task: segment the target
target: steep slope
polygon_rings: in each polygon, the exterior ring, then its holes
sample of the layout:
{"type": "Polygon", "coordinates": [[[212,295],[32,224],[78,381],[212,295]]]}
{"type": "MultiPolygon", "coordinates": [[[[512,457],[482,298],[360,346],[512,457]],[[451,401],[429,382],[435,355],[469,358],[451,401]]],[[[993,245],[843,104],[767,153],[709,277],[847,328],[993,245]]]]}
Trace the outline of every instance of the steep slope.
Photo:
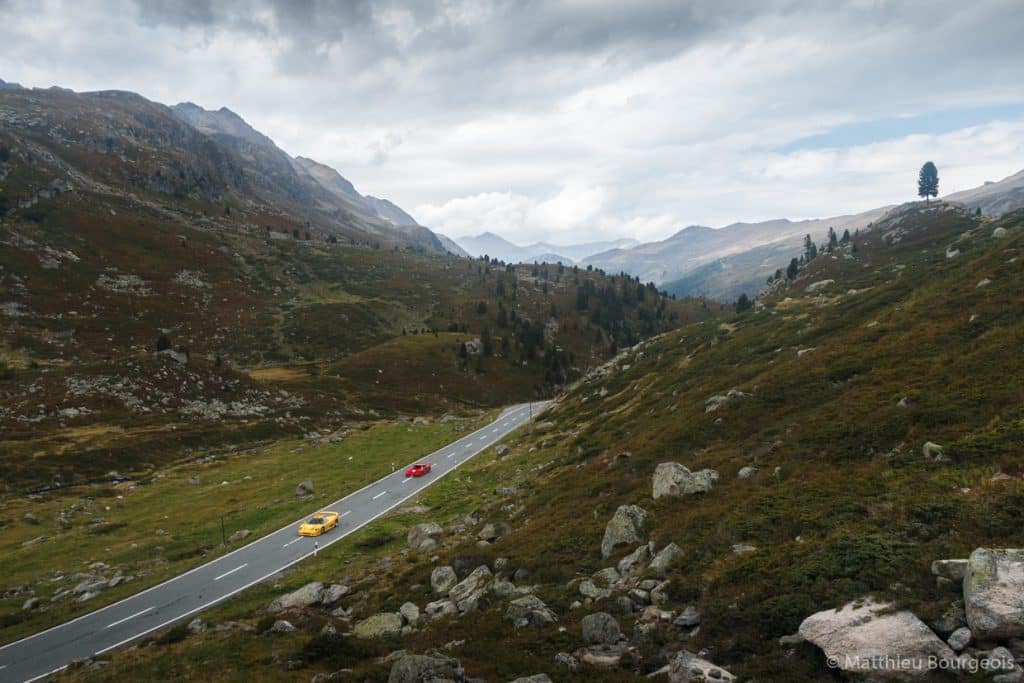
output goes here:
{"type": "Polygon", "coordinates": [[[951,194],[943,198],[947,201],[960,203],[972,210],[980,209],[984,215],[997,217],[1014,210],[1024,207],[1024,170],[996,182],[988,182],[979,187],[951,194]]]}
{"type": "Polygon", "coordinates": [[[860,214],[795,222],[783,219],[754,223],[737,223],[716,229],[700,226],[687,227],[665,240],[598,254],[585,259],[586,263],[610,272],[626,272],[654,282],[677,294],[683,294],[702,289],[714,298],[728,299],[736,287],[749,289],[753,283],[760,284],[777,266],[748,269],[750,265],[761,262],[770,253],[798,249],[805,235],[809,234],[819,242],[831,226],[839,232],[864,228],[888,209],[882,208],[860,214]],[[713,262],[736,272],[735,281],[727,286],[702,278],[695,271],[713,262]],[[761,256],[746,253],[758,249],[761,256]],[[730,263],[731,259],[742,263],[730,263]]]}
{"type": "MultiPolygon", "coordinates": [[[[383,678],[402,657],[382,658],[388,651],[426,652],[439,647],[471,675],[499,681],[545,671],[557,680],[640,680],[688,649],[743,678],[786,681],[835,680],[816,647],[789,636],[808,615],[870,594],[911,610],[943,637],[964,622],[954,607],[959,593],[929,571],[933,559],[966,557],[974,548],[1017,546],[1024,517],[1024,412],[1018,352],[1024,336],[1024,212],[988,221],[948,204],[921,204],[895,208],[844,250],[814,259],[757,308],[727,320],[688,325],[631,348],[588,375],[534,428],[511,440],[509,451],[478,458],[459,479],[444,480],[411,512],[367,530],[367,540],[347,551],[342,543],[322,563],[301,567],[279,587],[217,609],[208,620],[253,622],[270,600],[313,580],[355,587],[340,606],[296,608],[265,619],[288,618],[299,629],[280,641],[305,676],[346,668],[361,676],[383,678]],[[426,609],[413,629],[364,641],[340,634],[377,613],[409,612],[406,600],[426,609]],[[429,520],[443,525],[429,554],[406,548],[406,532],[429,520]],[[673,490],[654,474],[667,461],[700,475],[673,490]],[[460,588],[432,590],[442,566],[451,566],[460,588]],[[647,518],[634,527],[623,512],[605,528],[623,504],[643,507],[647,518]],[[650,566],[648,539],[658,552],[675,542],[677,552],[650,566]]],[[[222,672],[279,668],[259,655],[266,637],[235,630],[200,655],[222,672]]],[[[202,637],[183,634],[184,644],[114,655],[110,675],[140,676],[199,651],[202,637]]]]}

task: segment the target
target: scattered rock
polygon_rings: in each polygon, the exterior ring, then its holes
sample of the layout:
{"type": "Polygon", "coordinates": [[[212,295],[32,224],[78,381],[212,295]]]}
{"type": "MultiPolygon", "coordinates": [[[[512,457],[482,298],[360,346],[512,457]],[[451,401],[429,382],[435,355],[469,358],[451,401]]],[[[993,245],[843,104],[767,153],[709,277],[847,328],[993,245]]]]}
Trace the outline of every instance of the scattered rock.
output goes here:
{"type": "Polygon", "coordinates": [[[940,559],[932,562],[931,569],[932,574],[939,577],[943,577],[958,582],[963,580],[968,568],[968,559],[940,559]]]}
{"type": "Polygon", "coordinates": [[[41,600],[37,597],[31,597],[24,602],[22,606],[22,610],[25,611],[36,609],[40,604],[41,600]]]}
{"type": "Polygon", "coordinates": [[[575,657],[568,653],[564,652],[559,652],[554,656],[554,661],[557,665],[566,667],[571,672],[576,672],[579,667],[579,663],[575,657]]]}
{"type": "Polygon", "coordinates": [[[652,494],[654,499],[665,497],[678,497],[692,494],[709,492],[718,478],[718,472],[712,469],[706,469],[694,472],[677,462],[666,462],[658,465],[653,476],[652,486],[653,490],[652,494]]]}
{"type": "Polygon", "coordinates": [[[701,613],[695,606],[689,605],[673,620],[673,625],[679,628],[688,628],[696,626],[701,623],[701,613]]]}
{"type": "Polygon", "coordinates": [[[337,602],[340,599],[351,592],[351,590],[347,585],[339,584],[332,584],[323,591],[320,598],[320,603],[325,606],[330,606],[337,602]]]}
{"type": "Polygon", "coordinates": [[[495,453],[498,457],[502,457],[509,453],[510,449],[507,445],[503,444],[499,444],[495,449],[495,453]]]}
{"type": "Polygon", "coordinates": [[[547,674],[542,673],[515,679],[510,683],[553,683],[547,674]]]}
{"type": "Polygon", "coordinates": [[[313,482],[309,479],[307,479],[298,484],[295,491],[295,496],[303,496],[312,495],[314,491],[313,482]]]}
{"type": "Polygon", "coordinates": [[[936,459],[943,455],[944,447],[931,441],[926,441],[922,448],[922,452],[925,457],[931,459],[936,459]]]}
{"type": "Polygon", "coordinates": [[[288,620],[276,620],[269,630],[270,633],[286,633],[293,632],[297,629],[288,620]]]}
{"type": "Polygon", "coordinates": [[[686,650],[678,653],[670,663],[669,670],[669,683],[703,683],[707,681],[721,681],[726,682],[735,681],[736,677],[726,670],[686,650]]]}
{"type": "Polygon", "coordinates": [[[399,614],[406,624],[414,627],[419,622],[420,616],[420,610],[416,604],[409,602],[405,602],[399,609],[399,614]]]}
{"type": "Polygon", "coordinates": [[[234,543],[243,540],[251,535],[251,531],[247,529],[240,529],[231,534],[228,539],[230,543],[234,543]]]}
{"type": "Polygon", "coordinates": [[[953,632],[947,640],[947,642],[953,651],[959,652],[966,648],[970,643],[973,637],[969,628],[965,627],[960,627],[953,632]]]}
{"type": "Polygon", "coordinates": [[[481,599],[485,594],[493,578],[493,574],[486,565],[480,565],[467,578],[454,586],[449,592],[448,597],[455,605],[459,612],[466,612],[476,610],[481,599]]]}
{"type": "Polygon", "coordinates": [[[478,540],[482,540],[490,542],[494,542],[498,538],[510,532],[510,528],[505,524],[498,524],[488,523],[483,526],[481,530],[477,535],[478,540]]]}
{"type": "Polygon", "coordinates": [[[453,601],[447,599],[443,599],[426,604],[424,608],[424,613],[432,619],[440,618],[449,615],[458,613],[458,610],[453,601]]]}
{"type": "Polygon", "coordinates": [[[980,288],[985,287],[991,284],[992,280],[989,278],[984,278],[978,282],[976,286],[976,288],[980,288]]]}
{"type": "Polygon", "coordinates": [[[196,634],[206,631],[208,627],[207,623],[200,618],[196,618],[188,623],[187,629],[189,633],[196,634]]]}
{"type": "Polygon", "coordinates": [[[758,547],[750,544],[738,543],[732,545],[731,548],[732,553],[738,555],[752,553],[757,551],[758,547]]]}
{"type": "Polygon", "coordinates": [[[388,679],[388,683],[425,683],[429,681],[452,681],[459,683],[466,680],[465,674],[458,660],[444,655],[436,651],[432,651],[424,655],[404,654],[393,663],[388,679]]]}
{"type": "Polygon", "coordinates": [[[839,669],[864,674],[876,673],[891,676],[923,675],[930,670],[929,661],[943,660],[948,662],[956,659],[953,651],[910,611],[891,612],[891,605],[868,600],[858,603],[852,602],[837,610],[825,610],[807,617],[799,627],[799,634],[823,650],[826,656],[834,659],[839,669]],[[885,668],[879,668],[880,663],[888,664],[885,668]]]}
{"type": "Polygon", "coordinates": [[[403,626],[402,619],[397,613],[378,613],[359,622],[353,627],[353,633],[356,637],[364,639],[373,639],[391,636],[396,636],[400,634],[403,626]]]}
{"type": "Polygon", "coordinates": [[[751,466],[745,466],[739,470],[738,475],[738,479],[747,479],[752,477],[758,473],[759,468],[751,466]]]}
{"type": "Polygon", "coordinates": [[[583,641],[587,644],[603,644],[610,645],[619,641],[623,636],[619,625],[613,616],[605,612],[598,612],[584,617],[581,623],[583,641]]]}
{"type": "Polygon", "coordinates": [[[289,608],[298,607],[302,608],[311,606],[320,602],[322,598],[324,586],[322,582],[311,582],[291,593],[286,594],[275,599],[267,609],[271,612],[279,612],[289,608]]]}
{"type": "Polygon", "coordinates": [[[42,535],[26,541],[21,544],[21,547],[28,547],[40,544],[45,542],[49,539],[46,535],[42,535]]]}
{"type": "Polygon", "coordinates": [[[1005,237],[1007,234],[1007,230],[1002,227],[998,227],[993,230],[992,237],[997,239],[1005,237]]]}
{"type": "Polygon", "coordinates": [[[26,512],[22,519],[27,523],[34,525],[38,525],[39,521],[37,517],[31,512],[26,512]]]}
{"type": "Polygon", "coordinates": [[[971,553],[966,573],[963,580],[963,590],[967,621],[975,638],[982,641],[995,639],[1024,637],[1024,549],[995,549],[979,548],[971,553]]]}
{"type": "Polygon", "coordinates": [[[540,598],[534,595],[526,595],[510,602],[504,616],[513,622],[517,628],[529,626],[541,627],[550,625],[557,621],[557,617],[540,598]]]}
{"type": "Polygon", "coordinates": [[[826,279],[819,281],[809,284],[804,291],[809,294],[816,293],[834,283],[834,279],[826,279]]]}
{"type": "Polygon", "coordinates": [[[705,403],[705,413],[713,412],[727,404],[746,398],[749,394],[737,390],[733,388],[723,395],[716,395],[708,398],[705,403]]]}
{"type": "Polygon", "coordinates": [[[649,567],[660,576],[665,576],[668,572],[674,562],[683,556],[683,550],[673,542],[669,544],[656,554],[649,567]]]}
{"type": "Polygon", "coordinates": [[[418,524],[411,528],[407,535],[407,545],[411,549],[424,554],[428,553],[436,549],[439,545],[439,540],[443,534],[443,530],[441,526],[434,522],[418,524]]]}
{"type": "Polygon", "coordinates": [[[578,590],[581,595],[592,600],[596,600],[605,599],[611,596],[611,591],[606,589],[599,589],[591,579],[583,579],[578,586],[578,590]]]}
{"type": "Polygon", "coordinates": [[[644,565],[650,560],[651,554],[651,548],[649,544],[645,544],[640,546],[631,553],[623,557],[619,562],[617,566],[617,570],[621,576],[627,576],[640,573],[644,565]]]}
{"type": "Polygon", "coordinates": [[[431,587],[434,592],[440,594],[446,594],[457,584],[458,580],[455,570],[450,566],[440,566],[434,568],[431,573],[430,580],[431,587]]]}
{"type": "Polygon", "coordinates": [[[625,505],[619,507],[606,526],[601,546],[601,553],[603,558],[608,558],[617,546],[640,542],[643,537],[643,528],[648,519],[647,512],[641,507],[634,505],[625,505]]]}

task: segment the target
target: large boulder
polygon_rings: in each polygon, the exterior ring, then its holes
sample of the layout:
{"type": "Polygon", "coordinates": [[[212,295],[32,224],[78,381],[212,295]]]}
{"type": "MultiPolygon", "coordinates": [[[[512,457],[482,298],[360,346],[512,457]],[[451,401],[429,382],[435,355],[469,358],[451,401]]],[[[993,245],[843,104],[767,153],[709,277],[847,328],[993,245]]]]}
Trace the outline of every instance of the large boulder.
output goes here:
{"type": "Polygon", "coordinates": [[[618,508],[612,518],[606,526],[601,546],[601,553],[603,558],[608,558],[613,553],[615,548],[621,545],[638,543],[643,539],[644,527],[648,518],[647,512],[641,507],[634,505],[625,505],[618,508]]]}
{"type": "Polygon", "coordinates": [[[686,650],[678,653],[671,661],[669,667],[669,683],[703,683],[707,681],[721,681],[726,683],[737,680],[735,676],[726,670],[686,650]]]}
{"type": "Polygon", "coordinates": [[[978,548],[971,553],[963,582],[963,590],[967,621],[975,638],[982,641],[995,639],[1024,638],[1024,549],[996,549],[978,548]]]}
{"type": "Polygon", "coordinates": [[[673,564],[684,554],[681,548],[673,542],[669,544],[655,555],[655,556],[648,567],[660,576],[665,576],[673,564]]]}
{"type": "Polygon", "coordinates": [[[583,641],[588,644],[610,645],[618,642],[622,635],[619,624],[613,616],[605,612],[598,612],[584,617],[581,623],[583,641]]]}
{"type": "Polygon", "coordinates": [[[353,633],[356,637],[366,639],[373,639],[391,636],[396,636],[400,634],[402,629],[403,624],[401,616],[395,613],[379,613],[357,623],[353,628],[353,633]]]}
{"type": "Polygon", "coordinates": [[[557,617],[540,598],[534,595],[526,595],[510,602],[504,616],[513,622],[517,628],[529,626],[541,627],[550,625],[557,621],[557,617]]]}
{"type": "Polygon", "coordinates": [[[411,528],[407,535],[407,544],[410,549],[423,553],[428,553],[437,548],[439,544],[439,540],[443,534],[443,529],[438,523],[431,522],[418,524],[411,528]]]}
{"type": "Polygon", "coordinates": [[[462,581],[455,585],[449,592],[448,597],[455,605],[459,612],[467,612],[476,610],[480,600],[486,593],[493,578],[493,574],[486,565],[481,565],[462,581]]]}
{"type": "Polygon", "coordinates": [[[351,592],[351,590],[347,585],[341,584],[332,584],[323,590],[320,601],[322,605],[327,606],[333,605],[335,603],[340,599],[351,592]]]}
{"type": "Polygon", "coordinates": [[[665,497],[679,497],[692,494],[709,492],[719,477],[718,472],[712,469],[706,469],[694,472],[677,462],[666,462],[658,465],[653,476],[652,494],[654,499],[665,497]]]}
{"type": "Polygon", "coordinates": [[[307,584],[295,591],[279,597],[272,602],[268,608],[270,612],[277,612],[292,608],[305,608],[320,603],[323,597],[324,591],[324,584],[320,582],[312,582],[307,584]]]}
{"type": "Polygon", "coordinates": [[[451,566],[440,566],[434,568],[431,573],[430,580],[432,590],[436,593],[443,594],[447,594],[458,582],[457,574],[451,566]]]}
{"type": "Polygon", "coordinates": [[[458,682],[466,680],[464,671],[458,660],[443,655],[435,651],[422,655],[406,654],[398,659],[392,666],[388,679],[388,683],[425,683],[429,681],[454,681],[458,682]]]}
{"type": "Polygon", "coordinates": [[[934,668],[936,661],[951,662],[957,658],[948,645],[910,611],[891,611],[891,605],[867,600],[859,603],[851,602],[839,609],[824,610],[807,617],[799,627],[799,635],[821,648],[832,665],[841,670],[884,677],[897,678],[928,675],[934,668]]]}

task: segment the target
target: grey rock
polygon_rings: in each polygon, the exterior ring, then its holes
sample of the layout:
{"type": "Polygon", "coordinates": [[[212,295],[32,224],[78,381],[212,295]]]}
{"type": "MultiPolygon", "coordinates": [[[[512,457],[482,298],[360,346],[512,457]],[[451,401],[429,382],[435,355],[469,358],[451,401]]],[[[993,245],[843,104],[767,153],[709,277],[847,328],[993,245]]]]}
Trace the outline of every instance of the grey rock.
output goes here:
{"type": "Polygon", "coordinates": [[[542,673],[515,679],[510,683],[552,683],[551,678],[546,674],[542,673]]]}
{"type": "Polygon", "coordinates": [[[993,549],[979,548],[971,553],[963,582],[963,590],[967,621],[975,638],[982,641],[1024,637],[1024,549],[993,549]]]}
{"type": "Polygon", "coordinates": [[[330,606],[334,604],[343,597],[352,591],[347,585],[339,584],[332,584],[324,589],[320,598],[320,603],[325,606],[330,606]]]}
{"type": "Polygon", "coordinates": [[[498,457],[502,457],[509,453],[510,449],[507,445],[503,444],[499,444],[495,449],[495,453],[498,457]]]}
{"type": "Polygon", "coordinates": [[[891,605],[867,599],[858,603],[849,603],[842,608],[824,610],[807,617],[800,625],[799,634],[823,650],[826,656],[836,658],[839,670],[856,671],[859,675],[880,674],[925,675],[929,670],[929,661],[953,661],[956,657],[952,650],[910,611],[891,611],[891,605]],[[876,662],[906,662],[906,667],[898,671],[872,666],[876,662]]]}
{"type": "Polygon", "coordinates": [[[616,568],[611,567],[607,567],[594,574],[594,577],[601,586],[609,587],[616,583],[621,578],[619,573],[616,568]]]}
{"type": "Polygon", "coordinates": [[[207,623],[200,618],[196,618],[189,622],[187,628],[189,633],[196,634],[206,631],[208,627],[207,623]]]}
{"type": "Polygon", "coordinates": [[[718,478],[718,472],[712,469],[706,469],[694,472],[677,462],[666,462],[658,465],[652,479],[652,495],[655,500],[664,497],[679,497],[701,493],[706,493],[712,490],[714,483],[718,478]]]}
{"type": "Polygon", "coordinates": [[[231,534],[228,539],[230,543],[234,543],[243,540],[251,535],[251,531],[247,529],[240,529],[231,534]]]}
{"type": "Polygon", "coordinates": [[[699,625],[701,622],[701,616],[700,611],[694,606],[690,605],[685,608],[681,614],[674,619],[673,625],[680,628],[688,628],[699,625]]]}
{"type": "Polygon", "coordinates": [[[939,456],[943,455],[944,447],[936,443],[927,440],[922,447],[922,454],[929,459],[934,459],[939,456]]]}
{"type": "Polygon", "coordinates": [[[966,614],[963,602],[962,600],[954,600],[944,612],[935,622],[931,624],[935,631],[941,635],[948,636],[961,627],[966,625],[966,614]]]}
{"type": "Polygon", "coordinates": [[[305,496],[313,494],[314,490],[313,483],[310,479],[307,479],[298,484],[295,491],[295,496],[305,496]]]}
{"type": "Polygon", "coordinates": [[[617,620],[611,615],[605,612],[598,612],[584,617],[581,623],[583,641],[587,644],[613,644],[619,641],[623,636],[617,620]]]}
{"type": "Polygon", "coordinates": [[[415,550],[421,553],[428,553],[432,550],[438,547],[439,540],[443,534],[443,529],[439,524],[432,522],[418,524],[411,528],[407,535],[407,545],[410,549],[415,550]]]}
{"type": "Polygon", "coordinates": [[[455,586],[458,581],[455,570],[450,566],[440,566],[434,568],[431,573],[430,580],[432,590],[436,593],[442,594],[446,594],[455,586]]]}
{"type": "Polygon", "coordinates": [[[554,656],[554,661],[557,665],[565,667],[571,672],[576,672],[579,667],[579,663],[577,659],[569,653],[563,652],[559,652],[554,656]]]}
{"type": "Polygon", "coordinates": [[[411,602],[405,602],[399,609],[399,614],[406,624],[413,626],[418,624],[420,617],[420,611],[417,605],[411,602]]]}
{"type": "Polygon", "coordinates": [[[437,601],[431,602],[425,605],[423,613],[432,619],[440,618],[449,615],[459,613],[455,603],[447,599],[443,599],[437,601]]]}
{"type": "Polygon", "coordinates": [[[1002,227],[998,227],[993,230],[992,237],[997,239],[1005,237],[1007,234],[1007,230],[1002,227]]]}
{"type": "Polygon", "coordinates": [[[31,512],[26,512],[23,517],[23,519],[26,523],[34,525],[38,525],[39,521],[37,517],[31,512]]]}
{"type": "Polygon", "coordinates": [[[951,648],[956,652],[959,652],[966,648],[970,643],[972,639],[972,632],[966,627],[961,627],[957,629],[948,637],[947,642],[951,648]]]}
{"type": "Polygon", "coordinates": [[[644,565],[650,560],[651,554],[651,550],[648,543],[640,546],[635,550],[621,559],[617,565],[617,571],[623,576],[628,576],[638,574],[642,571],[644,565]]]}
{"type": "Polygon", "coordinates": [[[396,636],[400,634],[403,626],[402,619],[397,613],[378,613],[367,618],[355,624],[353,628],[353,635],[359,638],[366,639],[373,639],[391,636],[396,636]]]}
{"type": "Polygon", "coordinates": [[[518,627],[532,626],[541,627],[550,625],[557,621],[557,617],[540,598],[534,595],[526,595],[510,602],[505,613],[505,618],[510,620],[518,627]]]}
{"type": "Polygon", "coordinates": [[[650,569],[654,571],[660,576],[665,576],[668,572],[675,561],[682,557],[684,553],[680,547],[673,542],[669,544],[656,554],[650,564],[650,569]]]}
{"type": "Polygon", "coordinates": [[[759,468],[751,466],[745,466],[739,470],[738,475],[738,479],[747,479],[752,477],[759,472],[759,468]]]}
{"type": "Polygon", "coordinates": [[[277,598],[270,604],[268,608],[270,612],[279,612],[291,608],[303,608],[318,604],[321,600],[324,587],[321,582],[311,582],[291,593],[286,594],[277,598]]]}
{"type": "Polygon", "coordinates": [[[727,683],[736,680],[735,676],[726,670],[688,651],[684,650],[678,653],[670,662],[668,676],[669,683],[702,683],[713,680],[727,683]]]}
{"type": "Polygon", "coordinates": [[[404,654],[394,662],[389,674],[388,683],[421,683],[449,681],[460,683],[466,680],[464,671],[458,660],[433,651],[425,655],[404,654]]]}
{"type": "Polygon", "coordinates": [[[288,620],[276,620],[269,630],[270,633],[286,633],[293,632],[297,629],[288,620]]]}
{"type": "Polygon", "coordinates": [[[508,525],[500,524],[486,523],[477,535],[478,540],[493,542],[510,531],[508,525]]]}
{"type": "Polygon", "coordinates": [[[647,512],[641,507],[634,505],[625,505],[619,507],[606,526],[601,546],[601,553],[603,558],[607,558],[613,553],[615,548],[621,545],[636,543],[643,540],[644,528],[648,518],[647,512]]]}
{"type": "Polygon", "coordinates": [[[578,586],[579,593],[585,597],[595,600],[604,599],[611,596],[611,591],[606,589],[599,589],[591,579],[583,579],[578,586]]]}
{"type": "Polygon", "coordinates": [[[39,607],[41,600],[37,597],[30,597],[23,603],[22,608],[23,611],[27,611],[35,609],[39,607]]]}
{"type": "Polygon", "coordinates": [[[489,585],[493,579],[493,574],[486,565],[480,565],[467,578],[455,585],[449,592],[448,596],[460,612],[476,611],[479,602],[488,590],[489,585]]]}

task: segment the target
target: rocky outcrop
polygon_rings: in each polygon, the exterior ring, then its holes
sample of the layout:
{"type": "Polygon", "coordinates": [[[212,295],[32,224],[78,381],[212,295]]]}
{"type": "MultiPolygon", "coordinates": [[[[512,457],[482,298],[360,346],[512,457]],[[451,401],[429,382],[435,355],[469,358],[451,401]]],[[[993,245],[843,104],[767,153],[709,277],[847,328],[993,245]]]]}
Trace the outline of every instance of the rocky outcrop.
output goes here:
{"type": "Polygon", "coordinates": [[[734,388],[729,390],[726,394],[712,396],[707,399],[705,403],[705,413],[714,412],[726,404],[733,403],[747,397],[747,394],[734,388]]]}
{"type": "Polygon", "coordinates": [[[452,681],[459,683],[466,680],[465,673],[459,661],[435,651],[431,651],[424,655],[406,654],[400,657],[392,666],[388,679],[388,683],[425,683],[429,681],[452,681]]]}
{"type": "Polygon", "coordinates": [[[653,498],[658,499],[664,497],[679,497],[692,494],[709,492],[718,478],[718,472],[712,469],[706,469],[694,472],[677,462],[666,462],[658,465],[653,476],[653,498]]]}
{"type": "Polygon", "coordinates": [[[1013,638],[1024,638],[1024,549],[995,549],[979,548],[971,552],[963,581],[963,590],[967,621],[975,638],[982,640],[1013,638]]]}
{"type": "Polygon", "coordinates": [[[357,623],[353,628],[353,633],[356,637],[366,639],[373,639],[391,636],[396,636],[400,634],[403,625],[401,616],[395,613],[379,613],[357,623]]]}
{"type": "Polygon", "coordinates": [[[615,548],[621,545],[637,543],[643,539],[644,527],[648,518],[647,512],[641,507],[634,505],[625,505],[618,508],[612,518],[607,524],[601,546],[601,553],[603,558],[607,558],[613,553],[615,548]]]}
{"type": "Polygon", "coordinates": [[[438,523],[431,522],[416,525],[410,529],[407,535],[407,545],[411,549],[424,554],[431,552],[439,546],[439,540],[443,533],[442,527],[438,523]]]}
{"type": "Polygon", "coordinates": [[[953,661],[956,657],[948,645],[944,642],[910,611],[891,612],[891,606],[868,599],[859,603],[850,603],[837,610],[829,609],[814,614],[805,619],[799,628],[799,635],[818,646],[839,670],[895,678],[926,675],[935,668],[933,664],[936,660],[953,661]]]}
{"type": "Polygon", "coordinates": [[[448,597],[460,612],[467,612],[476,610],[480,600],[486,593],[493,578],[493,574],[486,565],[480,565],[467,578],[454,586],[449,592],[448,597]]]}
{"type": "Polygon", "coordinates": [[[514,623],[517,628],[532,626],[541,627],[551,625],[557,621],[557,617],[540,598],[534,595],[525,595],[510,602],[504,616],[514,623]]]}
{"type": "Polygon", "coordinates": [[[613,616],[605,612],[599,612],[584,617],[581,623],[582,636],[585,643],[590,644],[609,645],[618,642],[623,636],[619,624],[613,616]]]}
{"type": "Polygon", "coordinates": [[[726,683],[737,680],[735,676],[726,670],[688,651],[681,651],[671,661],[669,667],[669,683],[703,683],[707,681],[721,681],[726,683]]]}
{"type": "Polygon", "coordinates": [[[295,591],[279,597],[272,602],[268,608],[270,612],[277,612],[292,608],[302,608],[311,606],[319,603],[323,596],[324,588],[324,584],[320,582],[312,582],[307,584],[295,591]]]}

